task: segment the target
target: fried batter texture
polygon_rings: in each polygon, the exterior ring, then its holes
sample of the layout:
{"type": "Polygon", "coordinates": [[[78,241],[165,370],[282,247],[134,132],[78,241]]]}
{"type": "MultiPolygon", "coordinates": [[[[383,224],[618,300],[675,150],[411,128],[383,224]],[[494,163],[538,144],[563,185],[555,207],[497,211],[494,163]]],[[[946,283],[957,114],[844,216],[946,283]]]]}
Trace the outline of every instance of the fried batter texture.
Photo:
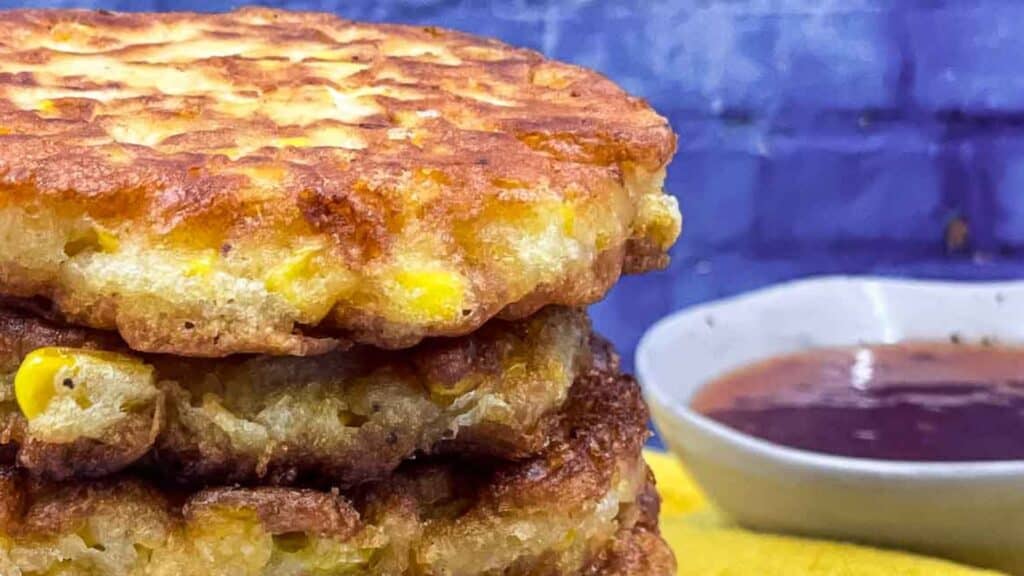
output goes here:
{"type": "Polygon", "coordinates": [[[318,355],[348,340],[390,348],[407,347],[427,337],[469,334],[491,317],[522,318],[549,304],[580,306],[599,300],[621,274],[663,267],[681,226],[677,203],[661,189],[665,171],[677,143],[666,120],[598,74],[493,41],[441,29],[355,23],[328,15],[250,8],[225,14],[124,14],[77,11],[0,11],[0,294],[50,299],[73,323],[117,330],[134,350],[209,357],[240,353],[318,355]]]}
{"type": "Polygon", "coordinates": [[[8,468],[0,477],[0,572],[14,576],[138,576],[275,576],[307,574],[413,574],[417,575],[536,574],[606,574],[669,576],[675,566],[656,530],[658,499],[640,451],[646,436],[646,409],[633,379],[595,370],[576,382],[558,434],[540,455],[520,462],[450,460],[407,465],[383,482],[344,493],[297,488],[211,488],[180,494],[128,476],[100,481],[56,484],[31,480],[8,468]]]}
{"type": "Polygon", "coordinates": [[[340,487],[383,477],[414,455],[453,451],[512,459],[528,457],[543,449],[559,419],[574,379],[599,357],[606,365],[611,354],[604,345],[591,344],[590,327],[584,312],[550,307],[528,319],[515,322],[493,321],[469,337],[428,341],[413,349],[389,352],[364,347],[312,357],[252,357],[209,360],[133,354],[114,334],[59,325],[16,310],[0,308],[0,442],[9,448],[9,457],[35,475],[57,480],[105,476],[131,466],[154,470],[185,483],[236,483],[292,484],[313,477],[340,487]]]}

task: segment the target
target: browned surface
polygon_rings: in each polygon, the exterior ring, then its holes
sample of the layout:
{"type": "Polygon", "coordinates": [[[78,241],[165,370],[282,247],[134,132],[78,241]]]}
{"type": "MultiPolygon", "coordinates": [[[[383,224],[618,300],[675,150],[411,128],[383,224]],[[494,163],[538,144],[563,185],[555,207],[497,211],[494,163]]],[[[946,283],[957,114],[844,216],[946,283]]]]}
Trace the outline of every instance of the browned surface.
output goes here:
{"type": "Polygon", "coordinates": [[[24,421],[20,418],[11,418],[9,426],[17,429],[8,438],[0,439],[0,444],[17,445],[17,460],[19,465],[38,475],[59,480],[74,478],[98,478],[118,472],[130,466],[147,455],[154,445],[163,426],[163,401],[158,401],[152,412],[114,427],[102,441],[89,438],[81,438],[69,443],[44,442],[34,438],[24,428],[24,421]]]}
{"type": "Polygon", "coordinates": [[[524,461],[523,465],[499,471],[491,496],[494,500],[513,505],[518,501],[554,500],[570,502],[597,497],[607,486],[611,462],[628,454],[638,454],[647,438],[646,422],[648,413],[638,387],[631,377],[620,375],[615,364],[611,370],[594,369],[579,379],[573,387],[553,441],[545,451],[545,457],[524,461]]]}
{"type": "Polygon", "coordinates": [[[58,322],[45,320],[40,314],[41,310],[33,307],[31,301],[0,299],[0,371],[12,371],[16,369],[22,358],[35,349],[48,346],[95,349],[104,349],[116,351],[125,350],[124,342],[114,334],[71,326],[58,322]]]}
{"type": "MultiPolygon", "coordinates": [[[[0,206],[55,220],[54,228],[25,240],[24,254],[0,255],[0,292],[50,298],[75,322],[119,330],[134,349],[211,357],[240,352],[316,354],[347,338],[389,347],[409,346],[425,336],[466,334],[502,310],[516,318],[545,304],[582,305],[599,299],[624,269],[637,272],[666,265],[665,252],[679,229],[674,204],[653,221],[639,207],[662,195],[657,178],[676,148],[666,120],[598,74],[493,41],[441,29],[353,23],[329,15],[251,8],[226,14],[119,14],[78,11],[13,11],[0,13],[0,206]],[[367,289],[329,295],[327,316],[264,295],[242,314],[224,302],[238,295],[197,296],[188,273],[167,283],[183,290],[86,286],[96,275],[80,245],[93,226],[109,232],[121,242],[107,256],[171,253],[212,253],[235,277],[259,281],[267,266],[302,246],[317,245],[320,268],[348,271],[367,289]],[[426,255],[436,258],[466,282],[459,311],[425,314],[377,301],[393,274],[426,255]],[[498,263],[517,241],[541,241],[530,207],[549,213],[567,210],[566,228],[581,252],[566,269],[535,263],[536,279],[516,278],[516,262],[498,263]],[[46,267],[29,252],[44,237],[57,243],[46,267]],[[486,228],[498,219],[519,232],[500,238],[486,228]],[[597,239],[584,236],[601,222],[606,226],[597,239]],[[300,333],[311,324],[321,327],[315,335],[300,333]]],[[[125,260],[120,265],[145,271],[145,263],[125,260]]]]}
{"type": "Polygon", "coordinates": [[[350,537],[357,531],[360,521],[359,513],[345,499],[336,493],[273,487],[258,487],[254,488],[216,488],[203,491],[190,499],[182,511],[186,521],[194,520],[198,512],[220,508],[237,509],[253,509],[266,530],[274,534],[283,534],[297,532],[346,538],[350,537]]]}
{"type": "MultiPolygon", "coordinates": [[[[618,369],[612,352],[602,343],[591,353],[589,322],[582,311],[550,308],[519,322],[493,321],[470,336],[426,342],[409,350],[387,352],[361,347],[311,358],[239,358],[208,360],[135,355],[156,367],[160,393],[152,406],[137,409],[98,438],[84,438],[68,443],[49,443],[33,437],[9,390],[0,387],[0,445],[17,447],[19,464],[36,474],[57,480],[101,477],[136,464],[184,483],[248,483],[294,484],[310,477],[342,487],[386,476],[404,460],[419,453],[456,452],[520,460],[544,449],[564,417],[563,408],[574,378],[597,358],[609,373],[618,369]],[[242,446],[247,436],[232,435],[217,422],[226,412],[248,427],[268,430],[268,439],[242,446]],[[206,412],[196,406],[201,403],[224,407],[206,412]],[[327,422],[328,426],[302,428],[308,422],[327,422]],[[488,403],[500,406],[492,412],[485,411],[488,403]],[[468,416],[477,406],[481,416],[468,416]],[[336,414],[324,407],[338,405],[336,414]]],[[[66,345],[130,352],[108,334],[60,325],[18,311],[0,308],[0,376],[14,373],[23,355],[41,346],[66,345]]]]}
{"type": "Polygon", "coordinates": [[[602,551],[595,561],[581,573],[586,576],[672,576],[676,574],[676,561],[670,548],[656,530],[638,525],[631,530],[623,530],[606,550],[602,551]]]}
{"type": "Polygon", "coordinates": [[[632,512],[636,515],[635,519],[623,523],[633,528],[621,531],[613,542],[591,559],[588,565],[582,573],[588,576],[672,576],[676,574],[676,562],[671,549],[659,534],[658,523],[660,508],[660,498],[655,487],[653,474],[648,471],[648,482],[642,491],[632,512]]]}
{"type": "MultiPolygon", "coordinates": [[[[218,571],[231,562],[260,556],[260,546],[275,546],[275,554],[287,554],[321,537],[333,542],[373,543],[375,562],[386,563],[366,567],[359,573],[438,574],[454,566],[485,566],[493,555],[509,558],[502,570],[511,573],[669,575],[673,559],[656,533],[657,501],[649,472],[640,460],[640,448],[647,435],[645,410],[636,384],[631,378],[593,372],[574,387],[572,405],[550,447],[537,457],[521,463],[443,461],[409,466],[388,480],[344,494],[295,488],[213,488],[189,494],[172,490],[162,493],[144,482],[127,476],[98,482],[56,484],[21,478],[10,470],[0,472],[0,532],[9,538],[0,550],[0,566],[55,544],[54,537],[86,533],[100,552],[123,550],[122,542],[136,543],[136,550],[152,550],[135,569],[165,561],[186,570],[205,559],[189,557],[207,537],[228,538],[254,548],[217,547],[218,571]],[[536,548],[494,538],[514,528],[528,540],[553,530],[545,539],[562,547],[568,540],[584,538],[572,554],[553,548],[536,548]],[[619,508],[601,529],[593,530],[592,517],[608,493],[615,493],[619,508]],[[366,539],[376,530],[383,530],[383,539],[366,539]],[[272,542],[258,535],[267,533],[283,537],[272,542]]],[[[73,575],[86,574],[93,556],[69,552],[64,567],[73,575]]],[[[250,574],[279,574],[268,568],[250,574]]]]}

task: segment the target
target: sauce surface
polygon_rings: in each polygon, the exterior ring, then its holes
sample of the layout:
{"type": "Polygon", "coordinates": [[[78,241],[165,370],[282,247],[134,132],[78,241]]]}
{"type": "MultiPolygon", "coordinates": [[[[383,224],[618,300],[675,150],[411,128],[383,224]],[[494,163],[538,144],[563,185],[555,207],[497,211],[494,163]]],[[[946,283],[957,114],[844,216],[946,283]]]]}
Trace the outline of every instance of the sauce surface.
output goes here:
{"type": "Polygon", "coordinates": [[[1024,348],[944,343],[909,343],[845,348],[819,349],[769,359],[740,368],[706,385],[696,395],[691,406],[701,414],[744,433],[785,446],[833,455],[890,460],[929,462],[1024,460],[1024,348]]]}

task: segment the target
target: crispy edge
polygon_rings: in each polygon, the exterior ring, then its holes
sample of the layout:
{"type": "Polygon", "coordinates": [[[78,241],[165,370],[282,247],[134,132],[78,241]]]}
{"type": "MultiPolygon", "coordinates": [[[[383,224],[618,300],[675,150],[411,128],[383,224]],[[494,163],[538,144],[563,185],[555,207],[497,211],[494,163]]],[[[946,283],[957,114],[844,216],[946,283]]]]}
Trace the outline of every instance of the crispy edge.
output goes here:
{"type": "Polygon", "coordinates": [[[347,539],[356,533],[360,526],[360,515],[345,498],[336,491],[322,492],[306,489],[296,489],[273,487],[257,487],[253,488],[217,488],[205,490],[190,499],[183,508],[183,514],[186,521],[198,520],[203,510],[221,507],[251,509],[255,511],[267,531],[273,534],[296,532],[320,535],[326,535],[347,539]]]}
{"type": "MultiPolygon", "coordinates": [[[[428,497],[419,481],[421,466],[441,466],[453,483],[466,481],[477,487],[472,507],[461,517],[500,516],[515,510],[559,508],[568,510],[603,497],[618,469],[641,466],[648,476],[636,502],[630,524],[651,530],[656,522],[658,502],[650,473],[641,460],[640,449],[647,436],[645,409],[636,382],[630,377],[593,371],[574,388],[572,406],[562,428],[562,434],[544,453],[527,461],[498,463],[492,471],[475,478],[476,474],[458,463],[417,465],[395,477],[361,489],[371,496],[361,501],[423,500],[428,497]]],[[[132,475],[93,481],[55,483],[28,477],[24,472],[8,467],[0,469],[0,521],[6,533],[14,536],[45,537],[69,531],[105,503],[128,498],[151,503],[166,513],[170,522],[200,518],[203,511],[220,507],[253,509],[268,531],[277,534],[301,531],[328,534],[346,538],[357,532],[362,522],[359,512],[337,490],[317,491],[301,488],[258,487],[254,488],[226,487],[207,489],[182,497],[175,491],[161,491],[132,475]]]]}
{"type": "MultiPolygon", "coordinates": [[[[137,463],[140,468],[160,471],[184,485],[263,482],[278,485],[289,485],[320,478],[343,487],[375,480],[396,469],[403,459],[417,454],[396,452],[395,432],[387,429],[368,431],[363,438],[366,444],[358,461],[332,461],[295,447],[268,463],[223,449],[218,443],[181,435],[181,430],[166,425],[168,408],[166,396],[160,395],[152,416],[145,422],[128,423],[112,432],[113,443],[84,438],[68,444],[43,443],[28,437],[24,419],[15,413],[0,433],[0,445],[20,445],[16,459],[24,467],[45,478],[58,481],[74,478],[100,478],[117,472],[137,463]],[[265,466],[265,473],[255,474],[265,466]]],[[[500,370],[498,341],[504,331],[517,331],[516,337],[527,338],[532,323],[497,321],[464,338],[430,340],[409,351],[385,352],[360,348],[374,363],[410,362],[431,379],[450,385],[472,373],[492,374],[500,370]]],[[[7,364],[13,370],[19,357],[39,347],[57,345],[131,352],[114,334],[56,324],[24,313],[0,307],[0,368],[7,364]]],[[[441,438],[426,454],[468,453],[473,455],[520,460],[539,453],[556,436],[565,417],[561,406],[552,408],[531,430],[484,424],[462,430],[456,439],[441,438]]],[[[606,372],[618,370],[618,359],[608,343],[592,335],[588,351],[581,350],[573,369],[579,377],[593,363],[606,372]]],[[[582,333],[590,330],[585,314],[576,310],[567,321],[577,323],[582,333]]],[[[197,360],[199,367],[208,361],[197,360]]]]}
{"type": "Polygon", "coordinates": [[[613,542],[593,559],[589,563],[580,573],[583,576],[673,576],[676,572],[677,564],[671,549],[657,531],[645,526],[636,526],[631,529],[620,531],[613,542]]]}
{"type": "MultiPolygon", "coordinates": [[[[558,178],[562,184],[621,179],[624,165],[644,166],[652,174],[664,169],[676,149],[676,139],[667,121],[640,99],[630,96],[598,73],[546,59],[541,54],[449,30],[353,23],[322,14],[248,9],[225,14],[122,14],[81,11],[12,11],[0,14],[0,23],[31,30],[48,29],[66,16],[108,32],[144,28],[152,23],[243,22],[252,15],[274,20],[280,29],[295,28],[315,39],[322,29],[357,27],[378,30],[391,37],[503,53],[497,62],[471,62],[500,82],[515,78],[514,70],[526,67],[528,81],[518,80],[529,94],[527,111],[510,117],[484,104],[459,101],[461,107],[493,122],[500,135],[469,131],[439,122],[435,130],[451,139],[459,134],[457,150],[446,163],[411,146],[392,155],[407,162],[456,172],[475,189],[457,194],[434,212],[462,213],[473,198],[501,193],[482,183],[514,176],[524,169],[530,177],[558,178]],[[533,81],[549,71],[559,71],[574,80],[563,88],[533,81]],[[464,162],[467,155],[478,158],[476,163],[464,162]]],[[[178,326],[141,315],[118,314],[118,299],[80,303],[60,282],[37,286],[19,281],[19,270],[0,267],[0,278],[8,291],[22,295],[45,294],[75,313],[74,320],[119,330],[134,348],[183,355],[223,355],[239,351],[304,355],[319,354],[346,343],[339,338],[349,335],[367,343],[392,348],[412,346],[425,336],[455,336],[474,330],[491,316],[521,317],[545,303],[581,306],[598,300],[623,270],[634,272],[663,267],[667,258],[643,248],[634,254],[629,242],[618,249],[617,271],[610,280],[602,274],[590,287],[565,277],[555,286],[540,286],[518,302],[494,301],[458,323],[441,328],[396,324],[357,315],[333,326],[326,321],[316,335],[303,333],[303,326],[292,331],[268,330],[260,334],[231,334],[211,325],[182,334],[178,326]]],[[[158,230],[169,230],[193,218],[213,229],[248,211],[238,208],[236,195],[224,193],[242,188],[242,176],[215,175],[201,169],[197,179],[194,164],[210,156],[199,154],[138,158],[138,165],[117,166],[89,146],[72,147],[55,138],[41,144],[35,136],[9,135],[3,137],[11,156],[0,160],[0,169],[9,164],[12,193],[97,204],[97,213],[148,214],[158,230]],[[153,183],[173,183],[171,194],[153,183]],[[140,201],[151,197],[152,205],[145,209],[140,201]]],[[[340,174],[312,151],[315,169],[296,171],[294,192],[306,223],[343,240],[341,250],[375,253],[390,237],[389,215],[396,211],[391,194],[363,194],[357,185],[362,175],[340,174]]],[[[393,57],[387,61],[410,75],[439,74],[441,68],[393,57]]],[[[386,191],[396,187],[395,162],[391,156],[368,172],[388,174],[376,187],[386,191]]],[[[8,124],[17,119],[35,131],[48,127],[48,120],[12,111],[8,124]]],[[[65,119],[69,124],[93,126],[85,114],[65,119]]],[[[376,118],[367,124],[386,142],[376,118]]],[[[275,163],[291,165],[282,158],[273,157],[275,163]]],[[[401,107],[396,99],[388,105],[401,107]]]]}

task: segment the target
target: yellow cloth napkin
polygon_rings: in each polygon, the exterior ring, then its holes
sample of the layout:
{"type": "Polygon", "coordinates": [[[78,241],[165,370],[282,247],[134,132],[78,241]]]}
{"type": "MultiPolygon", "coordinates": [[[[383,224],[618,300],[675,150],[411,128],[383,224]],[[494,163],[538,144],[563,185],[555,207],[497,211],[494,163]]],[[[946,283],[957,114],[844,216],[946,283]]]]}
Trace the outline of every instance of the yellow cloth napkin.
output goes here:
{"type": "Polygon", "coordinates": [[[996,572],[966,567],[949,562],[910,554],[826,541],[754,533],[730,525],[706,500],[678,459],[662,452],[648,451],[645,456],[655,475],[663,501],[661,524],[662,533],[675,552],[679,566],[678,576],[998,576],[996,572]]]}

